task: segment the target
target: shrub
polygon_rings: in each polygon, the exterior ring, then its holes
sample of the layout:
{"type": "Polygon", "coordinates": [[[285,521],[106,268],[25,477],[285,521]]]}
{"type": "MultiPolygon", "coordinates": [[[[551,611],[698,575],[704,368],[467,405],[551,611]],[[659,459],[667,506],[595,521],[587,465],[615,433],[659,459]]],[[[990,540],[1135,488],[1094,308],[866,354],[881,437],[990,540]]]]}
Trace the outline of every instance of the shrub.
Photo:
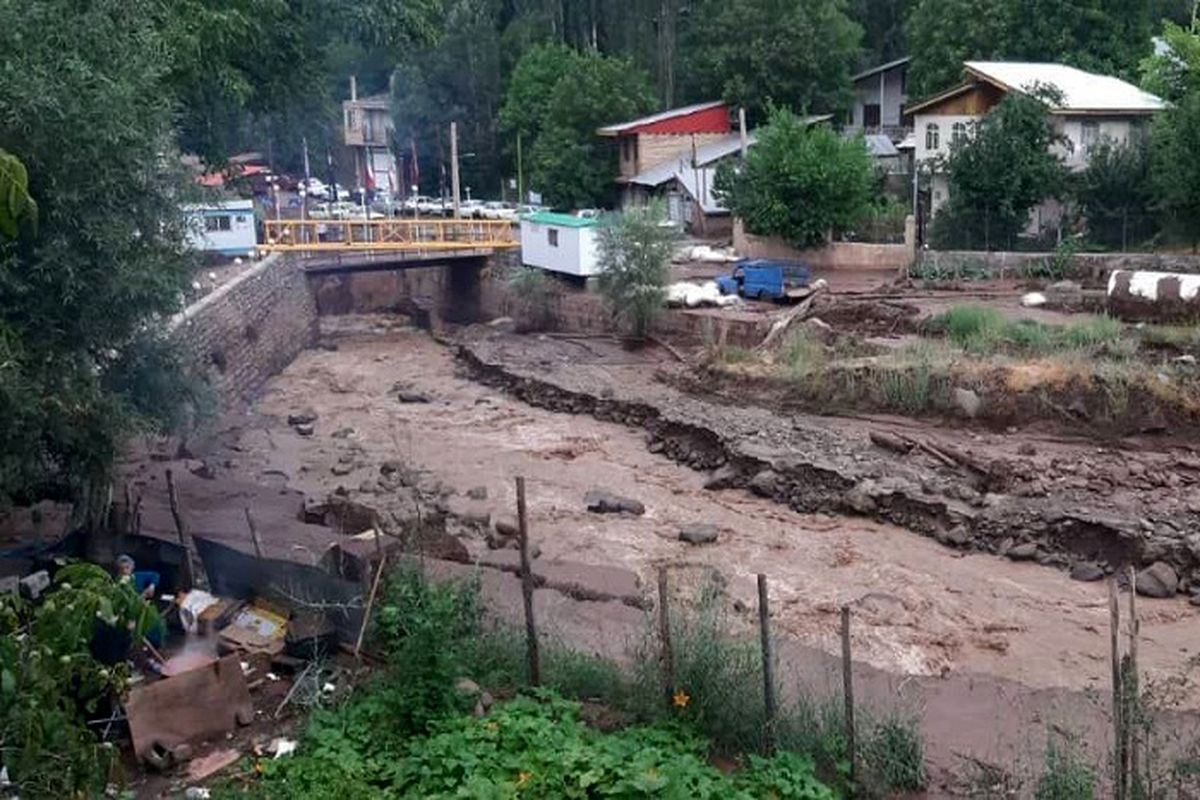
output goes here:
{"type": "Polygon", "coordinates": [[[665,217],[663,206],[657,203],[642,207],[630,208],[618,215],[615,220],[601,229],[599,237],[599,284],[615,321],[627,328],[634,339],[641,340],[648,335],[652,322],[662,309],[669,272],[669,260],[675,235],[674,229],[663,224],[665,217]]]}
{"type": "Polygon", "coordinates": [[[1043,772],[1038,781],[1035,793],[1036,800],[1087,800],[1096,796],[1096,776],[1094,770],[1079,756],[1077,744],[1069,739],[1060,741],[1051,738],[1047,743],[1043,772]]]}

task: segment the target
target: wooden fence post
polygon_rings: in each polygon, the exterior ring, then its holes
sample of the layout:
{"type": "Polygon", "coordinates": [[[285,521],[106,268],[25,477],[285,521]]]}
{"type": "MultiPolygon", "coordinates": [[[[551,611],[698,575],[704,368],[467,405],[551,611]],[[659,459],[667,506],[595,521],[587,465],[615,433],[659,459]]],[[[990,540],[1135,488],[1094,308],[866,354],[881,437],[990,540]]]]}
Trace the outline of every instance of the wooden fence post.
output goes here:
{"type": "Polygon", "coordinates": [[[181,512],[176,487],[171,469],[166,469],[165,474],[170,508],[183,554],[183,558],[181,566],[183,574],[182,576],[183,590],[188,591],[196,587],[196,572],[192,557],[190,537],[187,531],[186,524],[181,512]]]}
{"type": "Polygon", "coordinates": [[[522,590],[526,628],[528,666],[530,682],[533,686],[540,686],[540,664],[538,640],[534,618],[533,599],[533,580],[528,547],[528,531],[524,477],[518,476],[516,482],[518,522],[521,570],[522,590]]]}
{"type": "Polygon", "coordinates": [[[850,783],[854,785],[857,775],[856,732],[855,727],[850,628],[850,609],[848,605],[843,605],[841,609],[841,634],[845,731],[847,739],[847,747],[850,769],[850,783]]]}
{"type": "Polygon", "coordinates": [[[775,730],[777,715],[777,707],[774,676],[774,667],[769,625],[769,611],[767,577],[763,574],[757,574],[759,616],[763,672],[766,736],[766,744],[769,751],[775,750],[775,730]]]}
{"type": "Polygon", "coordinates": [[[1112,708],[1114,739],[1114,800],[1126,800],[1126,770],[1124,708],[1119,633],[1119,621],[1120,617],[1116,579],[1115,575],[1109,582],[1110,639],[1112,682],[1112,708]]]}
{"type": "Polygon", "coordinates": [[[668,708],[672,706],[675,689],[674,664],[670,626],[668,598],[667,572],[665,567],[659,567],[657,575],[659,612],[658,618],[663,676],[663,684],[665,699],[668,708]]]}
{"type": "Polygon", "coordinates": [[[257,558],[261,560],[263,557],[263,552],[257,529],[251,514],[249,507],[245,507],[244,512],[253,545],[257,558]]]}
{"type": "Polygon", "coordinates": [[[1131,795],[1138,791],[1139,779],[1139,751],[1138,730],[1142,714],[1140,690],[1140,680],[1138,664],[1138,640],[1140,633],[1140,624],[1137,613],[1136,600],[1136,576],[1134,568],[1131,564],[1128,569],[1129,591],[1129,607],[1127,669],[1124,685],[1126,700],[1124,722],[1128,744],[1129,782],[1129,791],[1131,795]]]}

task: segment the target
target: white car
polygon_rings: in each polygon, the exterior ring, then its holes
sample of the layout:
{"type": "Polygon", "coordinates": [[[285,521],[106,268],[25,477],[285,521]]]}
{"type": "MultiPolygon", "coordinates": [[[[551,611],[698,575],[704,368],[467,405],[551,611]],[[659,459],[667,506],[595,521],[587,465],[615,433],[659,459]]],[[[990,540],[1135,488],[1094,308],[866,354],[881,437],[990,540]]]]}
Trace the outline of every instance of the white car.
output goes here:
{"type": "Polygon", "coordinates": [[[328,187],[323,182],[316,178],[309,178],[298,182],[297,191],[300,196],[307,196],[324,199],[328,194],[328,187]]]}
{"type": "Polygon", "coordinates": [[[509,203],[494,201],[490,201],[485,203],[479,211],[479,217],[487,220],[508,221],[512,222],[517,220],[518,216],[516,207],[509,203]]]}
{"type": "Polygon", "coordinates": [[[416,207],[418,213],[425,215],[438,215],[442,214],[442,201],[425,196],[421,196],[417,198],[416,207]]]}
{"type": "MultiPolygon", "coordinates": [[[[481,218],[481,213],[484,203],[477,200],[461,200],[459,204],[459,216],[462,218],[481,218]]],[[[447,213],[453,214],[453,202],[447,204],[447,213]]]]}

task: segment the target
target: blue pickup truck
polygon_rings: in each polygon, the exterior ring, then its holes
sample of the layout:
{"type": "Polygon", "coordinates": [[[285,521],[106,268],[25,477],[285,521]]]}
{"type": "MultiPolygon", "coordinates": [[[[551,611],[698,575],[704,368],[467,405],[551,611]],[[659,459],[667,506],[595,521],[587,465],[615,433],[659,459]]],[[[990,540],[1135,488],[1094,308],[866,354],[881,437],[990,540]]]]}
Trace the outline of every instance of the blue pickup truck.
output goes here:
{"type": "Polygon", "coordinates": [[[744,259],[736,262],[730,275],[717,277],[716,282],[722,294],[736,294],[748,299],[769,300],[776,302],[787,302],[797,300],[807,296],[810,271],[808,266],[800,262],[775,259],[744,259]]]}

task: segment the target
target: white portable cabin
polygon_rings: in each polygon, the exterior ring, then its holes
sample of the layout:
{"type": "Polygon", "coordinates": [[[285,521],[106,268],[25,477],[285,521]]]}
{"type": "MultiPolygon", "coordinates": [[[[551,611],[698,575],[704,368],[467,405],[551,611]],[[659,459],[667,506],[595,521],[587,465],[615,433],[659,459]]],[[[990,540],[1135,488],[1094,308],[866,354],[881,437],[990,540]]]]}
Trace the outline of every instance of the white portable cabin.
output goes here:
{"type": "Polygon", "coordinates": [[[591,218],[580,218],[565,214],[546,212],[537,212],[523,217],[520,222],[521,236],[522,260],[525,265],[576,276],[588,277],[596,275],[601,271],[598,265],[598,220],[591,218]]]}
{"type": "Polygon", "coordinates": [[[203,252],[225,256],[253,256],[257,249],[257,233],[252,200],[231,200],[205,204],[184,206],[183,211],[188,223],[188,242],[194,248],[203,252]]]}

